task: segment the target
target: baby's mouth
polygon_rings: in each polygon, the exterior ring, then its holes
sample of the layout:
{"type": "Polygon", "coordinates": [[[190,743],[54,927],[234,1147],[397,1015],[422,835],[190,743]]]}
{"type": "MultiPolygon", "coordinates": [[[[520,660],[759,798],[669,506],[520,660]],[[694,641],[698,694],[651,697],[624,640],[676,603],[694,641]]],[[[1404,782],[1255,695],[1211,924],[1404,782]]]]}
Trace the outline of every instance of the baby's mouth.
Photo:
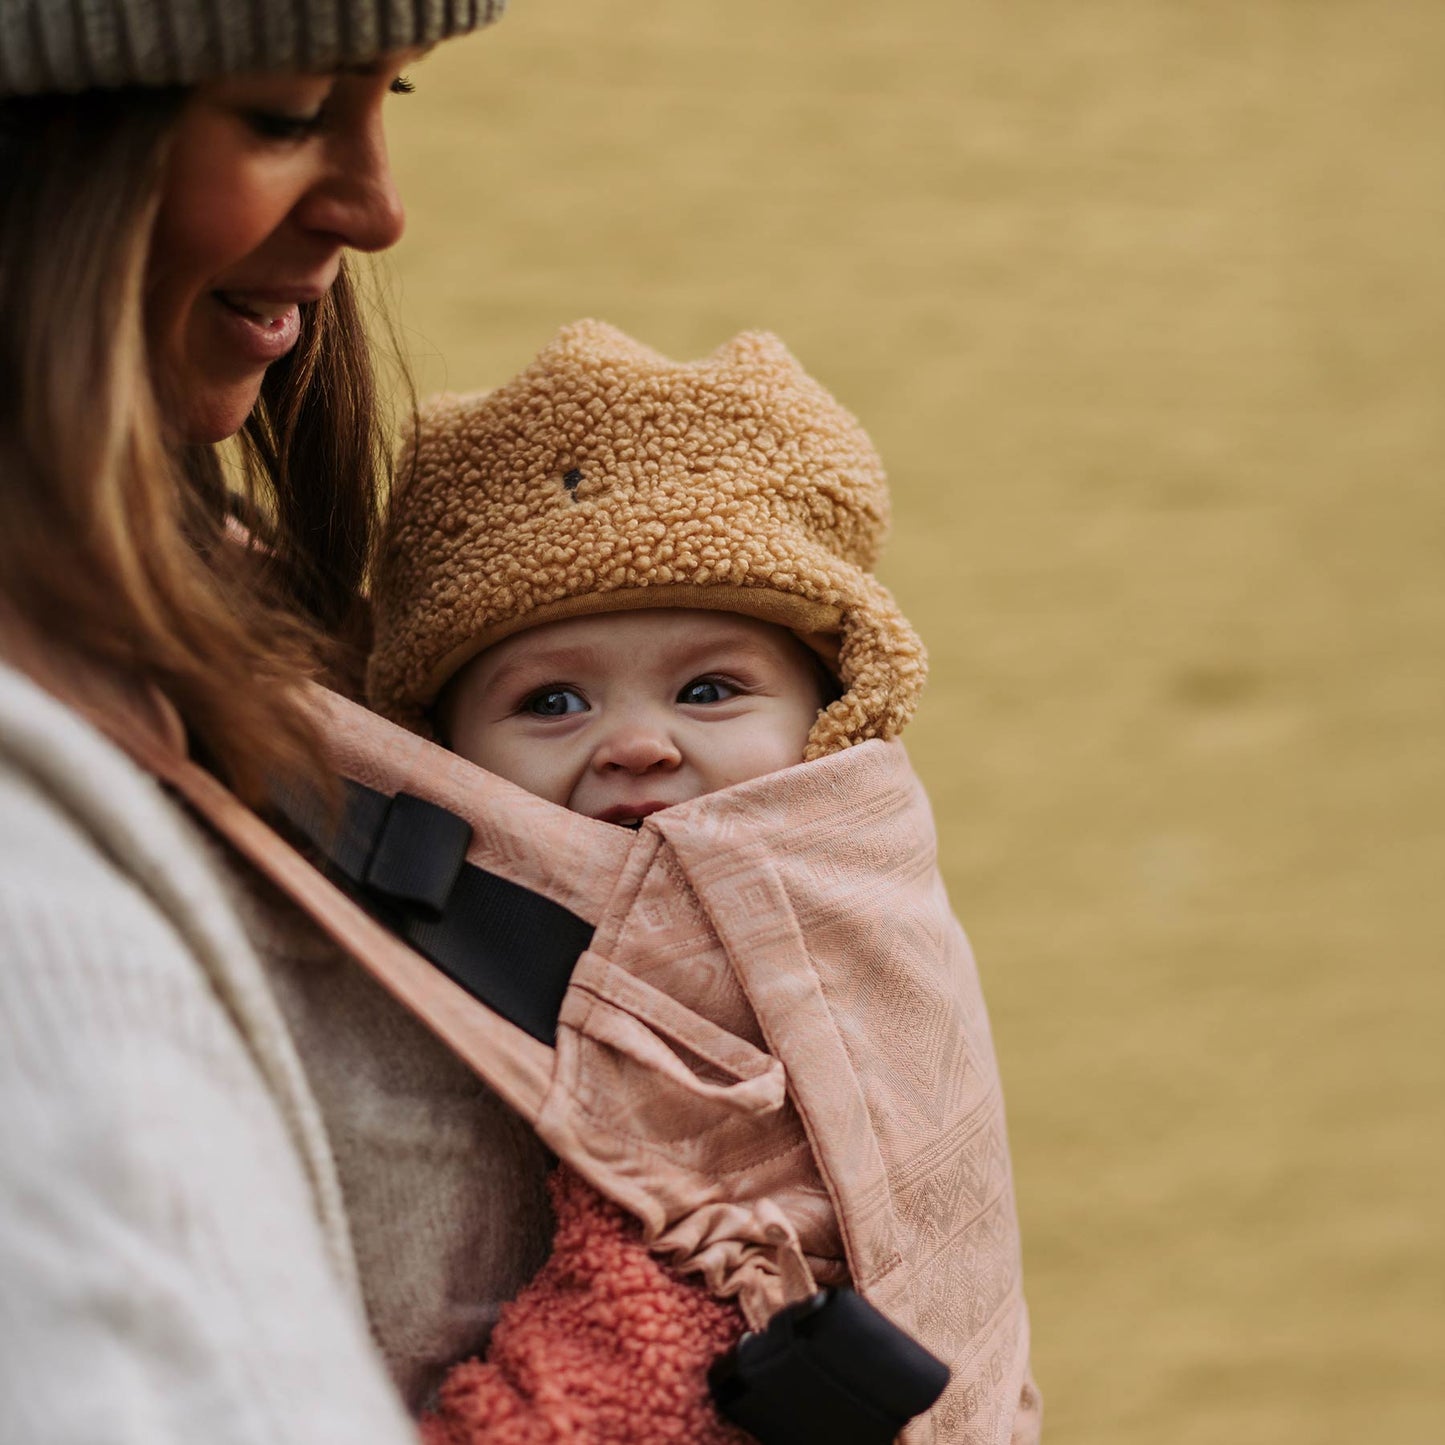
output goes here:
{"type": "Polygon", "coordinates": [[[645,803],[617,805],[598,814],[598,820],[607,822],[633,830],[639,830],[644,819],[654,813],[664,809],[671,805],[661,802],[650,801],[645,803]]]}

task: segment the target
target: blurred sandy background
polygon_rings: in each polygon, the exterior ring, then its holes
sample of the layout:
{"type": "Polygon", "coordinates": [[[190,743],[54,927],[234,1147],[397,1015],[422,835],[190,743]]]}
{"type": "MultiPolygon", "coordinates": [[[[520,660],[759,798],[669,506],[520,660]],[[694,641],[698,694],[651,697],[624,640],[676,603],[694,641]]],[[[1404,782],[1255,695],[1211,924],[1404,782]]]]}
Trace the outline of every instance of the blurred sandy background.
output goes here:
{"type": "Polygon", "coordinates": [[[412,220],[394,269],[422,389],[492,386],[520,368],[563,321],[598,314],[676,357],[697,357],[745,326],[771,327],[865,421],[891,469],[897,520],[884,574],[932,648],[934,679],[909,745],[936,802],[950,891],[979,951],[1004,1067],[1049,1445],[1351,1445],[1445,1440],[1444,1110],[1445,618],[1445,5],[1439,0],[731,0],[519,0],[497,31],[445,48],[415,70],[416,96],[393,104],[394,146],[412,220]]]}

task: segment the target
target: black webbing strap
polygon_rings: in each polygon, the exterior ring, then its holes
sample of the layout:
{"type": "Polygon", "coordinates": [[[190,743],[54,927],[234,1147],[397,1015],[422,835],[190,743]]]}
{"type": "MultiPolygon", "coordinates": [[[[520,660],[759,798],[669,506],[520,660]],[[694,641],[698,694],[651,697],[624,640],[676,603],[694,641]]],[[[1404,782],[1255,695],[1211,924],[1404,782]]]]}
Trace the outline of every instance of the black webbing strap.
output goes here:
{"type": "Polygon", "coordinates": [[[286,792],[272,797],[281,814],[325,857],[327,875],[384,924],[484,1004],[544,1043],[555,1044],[558,1013],[577,959],[590,943],[594,927],[547,897],[465,862],[473,828],[464,819],[437,805],[405,792],[392,796],[344,779],[345,807],[337,820],[314,799],[286,792]]]}

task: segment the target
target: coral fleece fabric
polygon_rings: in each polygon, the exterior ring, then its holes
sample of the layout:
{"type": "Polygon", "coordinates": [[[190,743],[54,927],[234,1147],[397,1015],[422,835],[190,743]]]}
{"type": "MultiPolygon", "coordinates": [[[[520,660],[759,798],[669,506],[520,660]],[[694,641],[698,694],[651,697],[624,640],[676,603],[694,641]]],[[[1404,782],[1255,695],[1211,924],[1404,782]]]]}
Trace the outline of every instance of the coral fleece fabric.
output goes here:
{"type": "Polygon", "coordinates": [[[752,1437],[722,1421],[711,1404],[705,1377],[710,1363],[737,1340],[745,1328],[740,1311],[666,1268],[643,1244],[639,1223],[604,1199],[564,1164],[558,1166],[549,1182],[557,1223],[554,1251],[545,1266],[517,1299],[504,1308],[484,1361],[474,1359],[455,1367],[442,1383],[436,1410],[422,1421],[423,1445],[746,1445],[752,1437]]]}

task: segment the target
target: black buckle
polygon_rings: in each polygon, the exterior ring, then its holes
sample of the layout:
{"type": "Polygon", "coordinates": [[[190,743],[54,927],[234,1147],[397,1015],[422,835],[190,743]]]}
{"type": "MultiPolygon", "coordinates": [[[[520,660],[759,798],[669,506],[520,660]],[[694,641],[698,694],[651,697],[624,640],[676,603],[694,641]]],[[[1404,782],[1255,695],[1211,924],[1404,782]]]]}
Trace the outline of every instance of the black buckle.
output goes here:
{"type": "Polygon", "coordinates": [[[951,1378],[949,1368],[853,1290],[824,1290],[809,1299],[778,1312],[761,1332],[748,1334],[709,1370],[709,1384],[719,1413],[754,1436],[763,1445],[889,1445],[912,1418],[931,1407],[951,1378]]]}
{"type": "Polygon", "coordinates": [[[473,829],[464,819],[415,795],[400,793],[392,797],[350,780],[344,780],[345,807],[337,819],[312,795],[278,792],[272,800],[291,824],[325,857],[327,875],[397,935],[483,1003],[545,1044],[555,1044],[559,1012],[577,961],[591,941],[594,926],[547,897],[466,862],[473,829]]]}

